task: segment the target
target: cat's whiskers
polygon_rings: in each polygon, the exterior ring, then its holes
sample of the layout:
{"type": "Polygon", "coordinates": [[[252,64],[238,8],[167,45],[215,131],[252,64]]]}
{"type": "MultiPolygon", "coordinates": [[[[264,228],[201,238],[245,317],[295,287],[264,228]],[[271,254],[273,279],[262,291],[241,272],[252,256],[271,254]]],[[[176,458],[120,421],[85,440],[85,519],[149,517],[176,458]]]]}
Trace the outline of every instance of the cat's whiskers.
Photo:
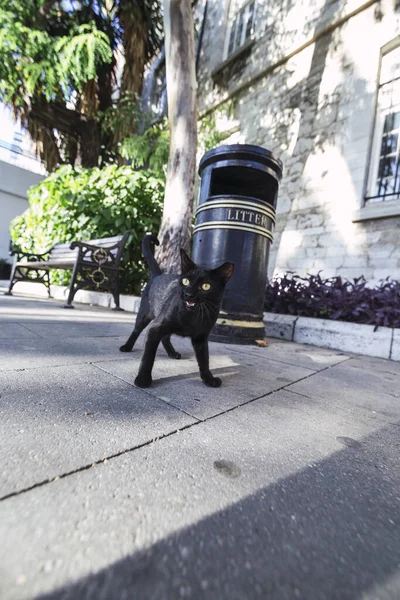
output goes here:
{"type": "Polygon", "coordinates": [[[211,303],[209,300],[205,299],[204,301],[208,311],[208,315],[211,319],[216,317],[217,316],[219,312],[219,308],[214,305],[216,304],[211,303]]]}

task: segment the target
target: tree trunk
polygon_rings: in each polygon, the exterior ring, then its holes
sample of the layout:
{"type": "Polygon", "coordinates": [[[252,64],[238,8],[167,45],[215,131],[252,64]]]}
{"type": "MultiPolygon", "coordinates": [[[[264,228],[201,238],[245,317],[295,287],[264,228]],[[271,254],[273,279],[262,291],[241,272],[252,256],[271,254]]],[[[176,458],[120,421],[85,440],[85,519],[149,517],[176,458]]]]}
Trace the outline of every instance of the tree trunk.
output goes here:
{"type": "Polygon", "coordinates": [[[164,0],[164,19],[168,108],[168,114],[170,129],[170,145],[167,180],[162,223],[159,234],[160,246],[156,256],[161,268],[165,272],[179,272],[180,266],[179,248],[189,249],[193,208],[193,200],[197,142],[197,111],[194,36],[194,30],[191,0],[164,0]]]}

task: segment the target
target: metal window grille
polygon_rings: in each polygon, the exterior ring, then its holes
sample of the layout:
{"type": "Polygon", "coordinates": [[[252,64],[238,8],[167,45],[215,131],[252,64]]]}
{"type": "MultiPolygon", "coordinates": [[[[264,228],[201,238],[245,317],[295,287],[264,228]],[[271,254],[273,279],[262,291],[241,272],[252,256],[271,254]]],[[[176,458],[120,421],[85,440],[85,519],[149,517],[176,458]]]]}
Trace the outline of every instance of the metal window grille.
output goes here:
{"type": "Polygon", "coordinates": [[[365,200],[373,202],[400,199],[400,46],[382,57],[380,81],[378,89],[378,105],[376,119],[375,137],[373,151],[373,161],[368,195],[365,200]]]}
{"type": "Polygon", "coordinates": [[[237,50],[250,38],[254,31],[255,9],[255,0],[252,0],[240,9],[236,14],[232,22],[230,30],[227,56],[229,56],[237,50]]]}

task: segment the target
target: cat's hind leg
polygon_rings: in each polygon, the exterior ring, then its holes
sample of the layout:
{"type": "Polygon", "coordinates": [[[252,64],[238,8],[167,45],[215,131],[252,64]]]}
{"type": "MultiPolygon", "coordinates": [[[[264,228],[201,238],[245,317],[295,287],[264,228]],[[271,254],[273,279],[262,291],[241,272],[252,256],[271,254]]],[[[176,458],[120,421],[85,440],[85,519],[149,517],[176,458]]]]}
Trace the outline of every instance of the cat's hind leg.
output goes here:
{"type": "Polygon", "coordinates": [[[165,329],[163,328],[162,323],[157,322],[157,318],[152,324],[149,329],[146,341],[145,348],[137,376],[135,379],[135,385],[142,388],[148,388],[152,383],[152,377],[151,375],[157,350],[159,344],[166,335],[165,329]]]}
{"type": "Polygon", "coordinates": [[[162,343],[169,357],[173,359],[181,359],[181,354],[175,350],[171,342],[171,337],[172,336],[168,335],[162,339],[162,343]]]}
{"type": "Polygon", "coordinates": [[[119,348],[120,352],[130,352],[132,349],[140,334],[151,321],[152,319],[146,314],[142,314],[140,309],[136,320],[135,327],[133,331],[129,337],[126,343],[119,348]]]}

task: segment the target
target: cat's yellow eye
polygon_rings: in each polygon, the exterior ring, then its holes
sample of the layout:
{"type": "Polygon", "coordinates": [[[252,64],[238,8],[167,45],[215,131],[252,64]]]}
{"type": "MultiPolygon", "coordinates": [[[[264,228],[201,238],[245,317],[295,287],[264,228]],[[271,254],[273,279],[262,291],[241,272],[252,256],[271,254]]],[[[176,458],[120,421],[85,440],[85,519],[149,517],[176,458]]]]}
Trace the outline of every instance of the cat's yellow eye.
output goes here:
{"type": "Polygon", "coordinates": [[[211,286],[209,283],[204,283],[201,285],[201,289],[205,291],[206,291],[210,290],[211,286]]]}
{"type": "Polygon", "coordinates": [[[182,279],[182,284],[185,286],[189,286],[190,284],[190,283],[189,279],[185,278],[182,279]]]}

